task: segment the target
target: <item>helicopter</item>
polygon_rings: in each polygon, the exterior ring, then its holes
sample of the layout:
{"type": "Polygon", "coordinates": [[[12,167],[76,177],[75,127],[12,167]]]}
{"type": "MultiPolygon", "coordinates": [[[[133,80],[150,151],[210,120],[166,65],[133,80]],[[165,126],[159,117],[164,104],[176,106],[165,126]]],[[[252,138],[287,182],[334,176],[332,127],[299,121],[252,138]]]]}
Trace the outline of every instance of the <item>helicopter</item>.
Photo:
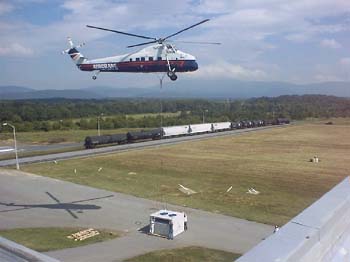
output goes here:
{"type": "MultiPolygon", "coordinates": [[[[171,44],[169,38],[173,37],[187,30],[209,21],[209,19],[205,19],[205,20],[185,28],[177,32],[162,38],[158,38],[124,32],[90,25],[85,25],[89,28],[107,31],[134,37],[150,40],[146,42],[127,46],[129,48],[153,44],[138,51],[116,56],[88,60],[83,54],[78,51],[78,48],[83,47],[84,43],[77,46],[74,45],[72,39],[68,37],[69,48],[61,53],[68,54],[72,59],[78,68],[83,71],[91,71],[94,73],[92,77],[93,81],[97,79],[97,75],[102,72],[118,72],[141,73],[155,73],[164,72],[173,81],[177,80],[177,76],[176,73],[197,71],[198,65],[194,56],[190,54],[181,51],[176,48],[174,44],[171,44]]],[[[222,43],[212,42],[188,42],[182,41],[182,43],[209,44],[219,45],[222,43]]]]}

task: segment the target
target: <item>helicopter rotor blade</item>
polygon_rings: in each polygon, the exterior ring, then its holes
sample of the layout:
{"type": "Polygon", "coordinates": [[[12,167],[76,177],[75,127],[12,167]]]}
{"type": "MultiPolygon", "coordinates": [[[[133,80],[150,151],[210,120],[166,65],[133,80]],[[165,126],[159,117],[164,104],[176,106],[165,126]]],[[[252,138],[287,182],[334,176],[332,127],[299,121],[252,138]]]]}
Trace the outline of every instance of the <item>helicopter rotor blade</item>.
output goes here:
{"type": "Polygon", "coordinates": [[[127,48],[136,47],[137,46],[141,46],[149,44],[156,43],[159,41],[157,40],[153,40],[155,41],[151,41],[138,44],[132,45],[127,46],[127,48]]]}
{"type": "MultiPolygon", "coordinates": [[[[99,27],[89,25],[85,25],[89,28],[97,29],[112,32],[130,36],[146,39],[148,39],[152,40],[152,41],[140,43],[141,44],[130,45],[126,47],[130,48],[133,47],[146,45],[156,43],[163,44],[164,41],[172,37],[192,28],[197,26],[210,20],[211,19],[206,19],[202,21],[183,29],[177,32],[167,36],[164,38],[157,38],[140,35],[129,33],[124,32],[110,29],[99,27]]],[[[218,45],[222,43],[200,42],[190,42],[183,41],[183,43],[189,43],[208,44],[213,44],[218,45]]]]}
{"type": "Polygon", "coordinates": [[[216,45],[220,45],[223,43],[217,42],[209,42],[193,41],[181,41],[167,40],[170,42],[179,43],[194,44],[201,44],[216,45]]]}
{"type": "Polygon", "coordinates": [[[172,37],[181,33],[194,27],[206,22],[210,20],[211,19],[206,19],[202,21],[186,28],[181,30],[166,37],[162,39],[163,41],[172,37]]]}
{"type": "Polygon", "coordinates": [[[124,32],[115,30],[113,30],[105,28],[99,27],[89,25],[85,25],[89,28],[97,29],[101,30],[108,31],[121,34],[130,36],[146,39],[158,40],[156,38],[152,37],[145,36],[129,33],[124,32]]]}

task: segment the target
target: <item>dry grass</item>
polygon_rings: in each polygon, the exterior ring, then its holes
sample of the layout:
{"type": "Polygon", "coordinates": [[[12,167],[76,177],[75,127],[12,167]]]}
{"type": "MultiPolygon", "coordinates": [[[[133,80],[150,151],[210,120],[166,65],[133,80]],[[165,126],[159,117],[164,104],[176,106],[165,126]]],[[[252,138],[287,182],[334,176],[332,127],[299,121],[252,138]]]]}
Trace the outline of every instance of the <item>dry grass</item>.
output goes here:
{"type": "Polygon", "coordinates": [[[215,138],[203,141],[196,141],[170,146],[74,160],[62,161],[57,165],[50,163],[29,165],[22,168],[26,171],[114,191],[127,193],[146,198],[197,208],[270,224],[283,224],[317,199],[347,175],[350,168],[350,125],[304,124],[235,136],[215,138]],[[179,183],[200,193],[187,197],[177,189],[179,183]],[[261,192],[258,196],[245,193],[251,187],[261,192]],[[322,162],[316,164],[307,161],[316,154],[322,162]],[[229,193],[225,192],[231,185],[232,189],[229,193]],[[98,167],[103,167],[102,171],[98,173],[98,167]],[[78,170],[77,174],[73,173],[74,167],[78,170]]]}

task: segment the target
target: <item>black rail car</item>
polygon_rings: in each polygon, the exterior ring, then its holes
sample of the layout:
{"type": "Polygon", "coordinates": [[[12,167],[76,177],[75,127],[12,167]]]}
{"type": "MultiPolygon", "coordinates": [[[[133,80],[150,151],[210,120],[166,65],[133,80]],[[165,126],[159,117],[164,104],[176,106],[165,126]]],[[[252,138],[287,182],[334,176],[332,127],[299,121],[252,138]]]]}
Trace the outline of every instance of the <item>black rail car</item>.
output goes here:
{"type": "Polygon", "coordinates": [[[253,122],[249,120],[242,120],[244,121],[240,121],[242,128],[252,128],[253,126],[253,122]]]}
{"type": "Polygon", "coordinates": [[[242,126],[241,122],[231,122],[231,129],[238,129],[242,128],[242,126]]]}
{"type": "Polygon", "coordinates": [[[251,120],[252,126],[253,127],[259,127],[260,126],[260,122],[257,120],[253,120],[252,122],[251,120]]]}
{"type": "Polygon", "coordinates": [[[260,127],[265,125],[265,121],[263,120],[253,120],[252,122],[251,120],[253,127],[260,127]]]}
{"type": "Polygon", "coordinates": [[[288,124],[290,123],[290,120],[286,118],[278,118],[277,117],[276,122],[277,125],[288,124]]]}
{"type": "Polygon", "coordinates": [[[264,120],[265,124],[265,125],[270,126],[271,125],[275,125],[275,120],[264,120]]]}
{"type": "Polygon", "coordinates": [[[88,149],[94,148],[99,145],[108,144],[113,144],[115,143],[122,144],[127,142],[127,135],[125,134],[115,134],[113,135],[92,136],[89,136],[85,138],[85,148],[88,149]]]}
{"type": "Polygon", "coordinates": [[[143,140],[147,140],[151,139],[153,140],[160,139],[162,134],[162,129],[158,128],[159,129],[155,129],[146,131],[142,130],[138,132],[129,132],[126,134],[128,142],[133,142],[143,140]]]}
{"type": "Polygon", "coordinates": [[[246,121],[239,121],[240,127],[242,129],[247,128],[247,125],[246,121]]]}

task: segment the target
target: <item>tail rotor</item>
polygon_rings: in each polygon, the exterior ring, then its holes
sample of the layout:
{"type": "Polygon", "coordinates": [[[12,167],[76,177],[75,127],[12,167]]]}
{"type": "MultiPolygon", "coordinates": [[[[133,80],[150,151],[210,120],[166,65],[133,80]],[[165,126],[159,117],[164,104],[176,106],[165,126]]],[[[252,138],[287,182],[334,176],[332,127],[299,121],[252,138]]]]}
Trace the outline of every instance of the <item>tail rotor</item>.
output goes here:
{"type": "Polygon", "coordinates": [[[75,63],[75,64],[79,65],[86,61],[87,59],[79,52],[77,48],[83,47],[86,44],[84,43],[83,43],[79,45],[75,46],[71,38],[69,37],[67,38],[68,42],[70,48],[66,49],[67,50],[62,51],[62,54],[69,54],[72,59],[75,63]]]}

